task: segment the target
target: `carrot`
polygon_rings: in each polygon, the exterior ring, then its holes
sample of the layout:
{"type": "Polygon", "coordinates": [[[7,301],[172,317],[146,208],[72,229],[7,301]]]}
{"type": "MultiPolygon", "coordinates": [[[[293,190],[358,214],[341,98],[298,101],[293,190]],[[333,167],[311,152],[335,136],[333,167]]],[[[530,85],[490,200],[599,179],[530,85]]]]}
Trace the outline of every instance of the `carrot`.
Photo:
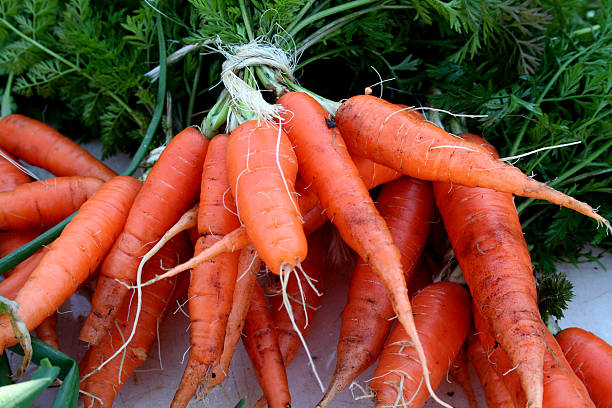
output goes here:
{"type": "Polygon", "coordinates": [[[28,183],[32,180],[28,175],[18,168],[2,155],[6,155],[15,162],[16,159],[4,151],[0,149],[0,192],[10,191],[19,185],[28,183]]]}
{"type": "MultiPolygon", "coordinates": [[[[364,371],[373,364],[378,357],[393,323],[394,310],[386,288],[381,280],[361,257],[354,270],[349,289],[348,299],[342,315],[342,323],[337,350],[337,363],[332,379],[324,396],[316,407],[326,407],[332,399],[364,371]]],[[[404,176],[398,180],[385,184],[378,197],[376,205],[387,224],[395,244],[402,254],[401,262],[406,277],[406,281],[410,283],[424,248],[434,214],[433,194],[430,183],[404,176]]]]}
{"type": "Polygon", "coordinates": [[[291,408],[291,401],[285,368],[276,337],[274,327],[263,292],[259,286],[255,284],[251,303],[246,318],[243,331],[244,335],[242,339],[245,347],[270,408],[291,408]]]}
{"type": "Polygon", "coordinates": [[[37,337],[55,349],[59,350],[59,339],[56,328],[57,324],[57,311],[45,319],[35,330],[37,337]]]}
{"type": "MultiPolygon", "coordinates": [[[[437,386],[443,379],[466,337],[470,326],[470,297],[467,291],[460,285],[448,282],[439,282],[428,286],[413,298],[414,320],[421,337],[430,370],[432,385],[437,386]]],[[[401,325],[396,325],[385,345],[371,383],[371,387],[375,394],[376,407],[400,406],[405,407],[421,407],[430,394],[423,386],[423,377],[414,346],[401,325]]]]}
{"type": "MultiPolygon", "coordinates": [[[[211,366],[221,356],[228,318],[231,311],[238,264],[238,252],[220,255],[192,270],[189,288],[190,342],[189,359],[177,391],[171,404],[174,408],[187,406],[199,384],[205,377],[211,366]]],[[[226,167],[226,160],[229,137],[225,135],[217,135],[210,141],[203,168],[198,216],[198,229],[200,236],[196,244],[195,253],[197,254],[217,241],[240,225],[232,197],[225,194],[229,189],[229,182],[226,167]]]]}
{"type": "Polygon", "coordinates": [[[346,100],[340,107],[335,117],[338,128],[344,136],[347,145],[352,154],[366,157],[413,177],[426,180],[460,184],[472,187],[483,187],[527,197],[542,199],[570,208],[594,219],[610,228],[609,222],[601,216],[595,213],[592,207],[560,192],[527,176],[517,168],[495,159],[491,155],[474,148],[472,144],[455,137],[429,122],[410,115],[400,114],[401,110],[398,106],[373,96],[359,95],[346,100]]]}
{"type": "MultiPolygon", "coordinates": [[[[140,183],[131,177],[119,176],[106,183],[86,202],[82,205],[78,213],[65,228],[62,233],[50,246],[49,250],[14,300],[19,303],[19,315],[30,329],[36,327],[59,307],[96,268],[106,254],[121,231],[131,205],[140,187],[140,183]]],[[[0,350],[16,343],[7,315],[2,317],[0,324],[0,350]]]]}
{"type": "Polygon", "coordinates": [[[0,146],[10,153],[31,164],[47,170],[56,176],[84,176],[95,177],[106,181],[115,176],[115,172],[73,141],[64,136],[51,127],[43,123],[19,114],[11,114],[0,120],[0,146]]]}
{"type": "Polygon", "coordinates": [[[557,334],[556,339],[562,349],[567,360],[578,377],[585,385],[588,392],[591,398],[597,407],[612,407],[612,346],[591,332],[579,328],[573,327],[562,330],[557,334]]]}
{"type": "MultiPolygon", "coordinates": [[[[559,345],[551,333],[545,328],[545,337],[546,351],[544,355],[543,368],[544,374],[542,408],[566,408],[595,407],[584,385],[573,372],[570,365],[565,358],[559,345]]],[[[506,354],[497,344],[490,333],[490,328],[477,309],[473,307],[474,322],[485,351],[491,355],[490,359],[495,363],[497,372],[501,376],[513,399],[514,403],[517,407],[533,406],[533,404],[528,405],[525,393],[521,388],[515,372],[517,367],[511,364],[506,354]]]]}
{"type": "MultiPolygon", "coordinates": [[[[472,295],[474,303],[491,329],[495,339],[507,353],[513,367],[515,366],[530,405],[541,407],[543,391],[544,326],[538,310],[537,295],[531,260],[511,194],[483,188],[469,187],[434,181],[434,195],[455,254],[472,295]]],[[[468,138],[477,138],[476,136],[462,135],[468,138]]],[[[481,150],[485,148],[472,144],[481,150]]]]}
{"type": "Polygon", "coordinates": [[[413,275],[410,279],[409,283],[408,288],[409,295],[411,299],[419,292],[424,288],[433,283],[433,276],[430,267],[426,261],[425,257],[422,257],[419,262],[416,266],[413,275]]]}
{"type": "Polygon", "coordinates": [[[99,178],[73,176],[71,177],[59,177],[25,184],[17,186],[14,190],[0,193],[0,230],[8,230],[44,228],[54,225],[78,210],[81,205],[104,183],[99,178]]]}
{"type": "Polygon", "coordinates": [[[141,257],[148,251],[197,199],[201,177],[202,167],[208,141],[199,131],[193,128],[187,128],[173,138],[149,173],[131,209],[123,230],[102,265],[100,274],[92,302],[92,310],[82,328],[79,338],[92,344],[98,344],[103,336],[105,336],[129,291],[125,284],[131,285],[135,281],[141,257]]]}
{"type": "MultiPolygon", "coordinates": [[[[149,350],[156,338],[166,308],[175,288],[175,279],[169,279],[143,289],[142,299],[143,305],[143,311],[142,316],[137,323],[136,333],[121,357],[113,360],[99,371],[92,374],[100,364],[112,355],[125,340],[128,336],[135,322],[135,307],[128,302],[124,303],[113,325],[109,331],[105,342],[98,346],[91,346],[82,360],[80,367],[81,377],[91,374],[81,382],[81,389],[89,394],[84,396],[84,406],[90,408],[111,407],[116,396],[122,386],[131,375],[147,358],[149,350]]],[[[172,266],[188,256],[189,245],[185,235],[179,235],[162,248],[144,268],[143,273],[145,277],[155,276],[162,268],[172,266]]]]}
{"type": "Polygon", "coordinates": [[[294,198],[294,186],[297,173],[297,161],[286,133],[271,123],[254,120],[244,123],[236,128],[231,134],[228,147],[227,165],[232,193],[236,201],[238,213],[254,246],[260,257],[274,274],[279,275],[291,270],[306,257],[307,249],[306,238],[303,230],[298,205],[294,198]]]}
{"type": "Polygon", "coordinates": [[[467,398],[471,408],[478,408],[478,405],[472,384],[470,379],[470,375],[468,367],[468,360],[466,348],[468,344],[464,343],[450,366],[449,372],[450,376],[463,390],[467,398]]]}
{"type": "Polygon", "coordinates": [[[488,408],[515,408],[515,406],[509,392],[501,378],[497,373],[495,369],[489,361],[488,356],[476,334],[472,334],[468,336],[468,356],[470,361],[476,372],[482,386],[487,404],[488,408]]]}

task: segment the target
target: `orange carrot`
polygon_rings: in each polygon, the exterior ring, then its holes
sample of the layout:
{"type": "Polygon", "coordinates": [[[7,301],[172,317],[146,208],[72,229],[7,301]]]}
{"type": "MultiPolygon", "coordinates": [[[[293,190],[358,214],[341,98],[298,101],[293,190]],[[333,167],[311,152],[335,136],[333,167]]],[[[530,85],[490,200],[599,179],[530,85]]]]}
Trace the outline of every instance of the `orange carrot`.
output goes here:
{"type": "Polygon", "coordinates": [[[56,328],[57,324],[57,311],[48,317],[37,327],[35,331],[38,338],[59,351],[59,339],[56,328]]]}
{"type": "Polygon", "coordinates": [[[12,154],[29,163],[47,170],[56,176],[84,176],[95,177],[106,181],[115,176],[116,173],[84,149],[46,124],[19,114],[11,114],[0,120],[0,146],[12,154]]]}
{"type": "Polygon", "coordinates": [[[228,146],[227,165],[232,193],[236,201],[238,213],[252,242],[261,258],[273,273],[278,275],[291,270],[306,257],[307,245],[297,202],[294,198],[294,186],[297,174],[297,161],[289,140],[284,132],[271,123],[254,120],[240,125],[232,132],[228,146]]]}
{"type": "Polygon", "coordinates": [[[291,401],[285,368],[278,344],[271,316],[263,292],[259,286],[255,285],[248,313],[245,319],[243,343],[251,361],[258,379],[270,408],[291,408],[291,401]]]}
{"type": "Polygon", "coordinates": [[[104,183],[99,178],[73,176],[71,177],[59,177],[25,184],[17,186],[14,190],[0,193],[0,230],[9,230],[43,228],[54,225],[78,210],[81,205],[104,183]]]}
{"type": "Polygon", "coordinates": [[[483,187],[527,197],[542,199],[570,208],[594,219],[610,228],[607,220],[595,213],[592,207],[560,192],[527,176],[517,168],[495,159],[467,142],[453,136],[429,122],[411,115],[400,114],[401,110],[398,106],[373,96],[359,95],[346,100],[338,109],[335,120],[352,154],[366,157],[413,177],[426,180],[460,184],[472,187],[483,187]]]}
{"type": "MultiPolygon", "coordinates": [[[[10,191],[19,185],[28,183],[32,180],[29,176],[0,154],[0,192],[10,191]]],[[[16,162],[16,159],[6,152],[2,150],[2,154],[6,155],[16,162]]]]}
{"type": "MultiPolygon", "coordinates": [[[[363,259],[359,259],[353,273],[349,289],[348,299],[342,315],[342,325],[338,343],[336,367],[332,379],[324,396],[317,406],[326,407],[334,397],[376,361],[390,330],[395,313],[386,288],[378,277],[363,259]]],[[[378,197],[376,205],[387,224],[395,244],[402,254],[402,266],[406,277],[406,281],[410,283],[424,248],[434,214],[433,194],[430,183],[404,176],[398,180],[385,184],[378,197]]]]}
{"type": "MultiPolygon", "coordinates": [[[[142,295],[142,313],[137,325],[136,333],[123,354],[106,365],[100,370],[88,376],[81,383],[80,388],[96,398],[85,395],[84,400],[84,406],[90,408],[111,407],[116,396],[122,386],[131,375],[147,358],[149,350],[156,338],[166,308],[175,288],[175,279],[169,279],[144,288],[142,295]]],[[[81,378],[95,371],[99,364],[108,359],[123,343],[127,339],[134,324],[136,307],[125,301],[120,311],[104,342],[98,346],[91,346],[82,360],[80,366],[81,378]]],[[[163,268],[170,267],[188,256],[189,245],[183,233],[168,242],[143,268],[143,275],[148,278],[154,276],[163,268]]]]}
{"type": "MultiPolygon", "coordinates": [[[[19,303],[19,314],[29,329],[36,327],[59,307],[98,266],[120,233],[132,203],[140,187],[140,183],[133,177],[119,176],[106,183],[86,202],[82,205],[78,213],[66,227],[61,234],[50,246],[49,250],[14,300],[19,303]]],[[[17,343],[7,316],[2,316],[0,324],[0,350],[17,343]]]]}
{"type": "MultiPolygon", "coordinates": [[[[443,379],[466,337],[470,326],[470,298],[468,292],[460,285],[448,282],[439,282],[428,286],[416,295],[413,300],[414,319],[421,338],[426,354],[433,386],[437,386],[443,379]]],[[[371,387],[375,393],[376,407],[400,406],[405,407],[421,407],[430,394],[423,385],[423,377],[416,352],[409,336],[405,332],[402,326],[396,325],[385,345],[371,383],[371,387]]]]}
{"type": "MultiPolygon", "coordinates": [[[[551,333],[545,328],[545,337],[546,351],[544,355],[543,368],[544,374],[542,408],[566,408],[595,407],[584,385],[573,372],[570,365],[565,358],[559,345],[551,333]]],[[[491,335],[489,327],[477,308],[473,306],[474,323],[483,347],[488,354],[490,359],[495,365],[497,372],[502,378],[514,402],[517,407],[531,407],[536,404],[527,403],[527,399],[516,374],[516,366],[512,366],[505,352],[500,348],[491,335]]]]}
{"type": "Polygon", "coordinates": [[[612,407],[612,346],[591,332],[579,328],[574,327],[563,330],[557,334],[556,339],[563,351],[567,360],[575,373],[585,385],[592,400],[598,408],[608,407],[612,407]]]}
{"type": "Polygon", "coordinates": [[[277,102],[287,110],[285,117],[287,133],[294,144],[302,178],[309,183],[317,194],[328,217],[333,222],[343,239],[360,257],[366,261],[380,278],[389,293],[389,297],[400,322],[414,342],[422,366],[426,388],[438,402],[430,383],[425,356],[415,328],[405,279],[402,269],[401,256],[393,241],[385,222],[378,212],[349,154],[341,134],[335,126],[330,123],[329,115],[310,95],[298,92],[291,92],[282,96],[277,102]]]}
{"type": "MultiPolygon", "coordinates": [[[[544,326],[539,314],[536,289],[531,260],[511,194],[483,188],[468,187],[434,181],[434,194],[456,257],[473,297],[474,303],[491,329],[495,339],[507,353],[520,378],[529,403],[537,407],[541,406],[543,392],[544,326]]],[[[463,135],[468,138],[477,136],[463,135]]]]}
{"type": "MultiPolygon", "coordinates": [[[[172,408],[185,407],[193,396],[200,382],[204,379],[212,364],[219,359],[222,352],[228,317],[231,311],[238,264],[238,252],[219,255],[210,261],[201,264],[192,270],[188,294],[189,304],[191,346],[189,350],[189,359],[177,391],[171,404],[172,408]]],[[[195,250],[196,254],[207,248],[240,225],[231,195],[225,196],[229,188],[226,160],[229,137],[225,135],[216,135],[209,144],[203,169],[198,217],[198,230],[200,235],[195,250]]]]}
{"type": "Polygon", "coordinates": [[[92,302],[92,310],[81,330],[80,339],[96,345],[105,336],[129,291],[125,284],[131,285],[136,279],[140,259],[164,234],[197,200],[201,178],[202,166],[208,141],[199,131],[193,128],[187,128],[173,138],[149,173],[131,209],[123,230],[102,265],[100,274],[92,302]]]}
{"type": "Polygon", "coordinates": [[[213,388],[223,382],[227,376],[232,358],[237,344],[241,337],[246,316],[250,306],[257,275],[260,265],[260,261],[254,248],[249,244],[240,251],[238,266],[238,274],[233,295],[232,308],[228,320],[222,353],[220,359],[212,368],[210,379],[203,384],[203,394],[207,393],[213,388]]]}
{"type": "Polygon", "coordinates": [[[501,378],[497,373],[494,366],[489,362],[489,358],[476,334],[470,334],[468,337],[468,357],[478,376],[483,389],[488,408],[515,408],[515,406],[509,392],[501,378]]]}
{"type": "Polygon", "coordinates": [[[450,377],[462,388],[467,398],[471,408],[478,408],[478,405],[470,377],[468,366],[468,360],[466,348],[466,343],[464,343],[450,366],[449,373],[450,377]]]}

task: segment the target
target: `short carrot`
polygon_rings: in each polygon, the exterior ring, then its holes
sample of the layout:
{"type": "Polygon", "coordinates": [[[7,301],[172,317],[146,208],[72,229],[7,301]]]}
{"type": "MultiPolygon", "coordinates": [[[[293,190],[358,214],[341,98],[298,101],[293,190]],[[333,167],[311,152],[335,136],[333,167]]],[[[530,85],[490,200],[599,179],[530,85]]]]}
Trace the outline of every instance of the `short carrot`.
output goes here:
{"type": "MultiPolygon", "coordinates": [[[[233,252],[220,255],[209,261],[201,264],[192,270],[188,294],[190,323],[190,341],[189,358],[183,375],[171,405],[172,408],[186,407],[201,381],[204,380],[211,367],[219,358],[222,352],[227,323],[231,310],[238,265],[238,252],[233,252]]],[[[200,235],[195,250],[196,254],[219,240],[240,225],[233,202],[233,197],[225,194],[229,191],[229,184],[226,161],[229,136],[221,134],[214,137],[209,143],[201,177],[200,201],[198,215],[198,231],[200,235]]]]}
{"type": "MultiPolygon", "coordinates": [[[[470,327],[470,295],[461,285],[448,282],[440,282],[427,286],[413,298],[414,320],[420,335],[430,369],[431,381],[434,388],[442,381],[466,337],[470,327]]],[[[423,385],[423,376],[413,344],[401,325],[396,325],[385,345],[371,383],[371,387],[375,394],[376,407],[400,406],[405,407],[421,407],[430,394],[423,385]]]]}
{"type": "MultiPolygon", "coordinates": [[[[495,339],[506,352],[520,379],[530,404],[537,407],[541,406],[543,388],[542,371],[545,348],[544,337],[544,326],[539,313],[536,289],[531,260],[511,194],[483,188],[470,187],[434,181],[434,195],[455,254],[472,295],[474,303],[491,329],[495,339]]],[[[463,135],[475,141],[477,136],[463,135]]],[[[475,148],[486,149],[475,144],[475,148]]]]}
{"type": "Polygon", "coordinates": [[[565,357],[580,380],[584,383],[591,398],[598,408],[608,407],[612,407],[612,346],[591,332],[575,327],[571,327],[563,330],[556,335],[556,340],[563,350],[565,357]]]}
{"type": "MultiPolygon", "coordinates": [[[[34,328],[57,309],[98,266],[120,233],[135,196],[140,188],[140,184],[134,177],[118,176],[105,183],[89,200],[82,205],[78,213],[65,228],[62,233],[50,246],[49,250],[14,300],[19,303],[19,315],[29,328],[34,328]]],[[[0,323],[0,349],[4,350],[7,346],[17,343],[7,316],[2,316],[0,323]]]]}
{"type": "Polygon", "coordinates": [[[230,183],[240,219],[244,224],[247,232],[260,257],[274,274],[280,275],[292,270],[306,257],[307,251],[306,237],[303,231],[300,210],[294,196],[298,164],[290,142],[284,131],[271,123],[254,120],[239,125],[231,134],[228,147],[227,166],[230,183]]]}
{"type": "Polygon", "coordinates": [[[470,334],[468,337],[468,357],[477,374],[481,385],[484,391],[484,395],[489,408],[515,408],[513,401],[504,383],[493,366],[489,361],[488,355],[483,348],[481,342],[476,334],[470,334]]]}
{"type": "Polygon", "coordinates": [[[388,228],[374,205],[368,192],[348,151],[341,134],[327,113],[317,101],[306,93],[291,92],[285,94],[276,102],[286,109],[284,117],[286,131],[294,144],[301,175],[304,181],[311,184],[329,218],[333,222],[343,239],[360,257],[366,261],[380,278],[386,288],[398,320],[406,329],[414,343],[422,366],[426,388],[438,402],[441,402],[434,393],[431,386],[424,352],[414,325],[406,283],[402,268],[400,252],[394,244],[388,228]]]}
{"type": "Polygon", "coordinates": [[[248,355],[253,365],[256,374],[270,408],[291,408],[291,401],[285,368],[278,344],[271,316],[262,290],[259,285],[255,285],[251,302],[243,330],[244,336],[242,340],[248,355]]]}
{"type": "MultiPolygon", "coordinates": [[[[96,370],[98,365],[110,357],[123,343],[128,336],[135,322],[135,307],[128,302],[125,302],[107,336],[106,341],[98,346],[91,346],[83,357],[80,366],[81,377],[91,374],[81,382],[80,388],[87,393],[84,397],[84,406],[90,408],[111,407],[118,392],[129,377],[147,359],[149,351],[157,336],[165,310],[175,288],[175,279],[169,279],[144,288],[142,296],[143,308],[137,327],[136,334],[122,355],[103,367],[100,371],[90,374],[96,370]]],[[[148,278],[154,276],[163,268],[172,266],[189,256],[188,252],[190,248],[185,235],[180,235],[170,240],[152,259],[143,269],[143,275],[148,278]]]]}
{"type": "Polygon", "coordinates": [[[140,259],[189,208],[197,201],[201,179],[202,167],[208,141],[196,128],[187,128],[173,138],[149,173],[131,209],[123,230],[102,265],[100,274],[92,302],[92,310],[81,330],[80,339],[97,345],[111,325],[122,304],[130,291],[124,284],[132,285],[136,279],[140,259]]]}
{"type": "Polygon", "coordinates": [[[64,136],[48,125],[31,118],[18,114],[11,114],[0,120],[0,146],[19,158],[31,164],[47,170],[56,176],[84,176],[95,177],[106,181],[115,176],[115,172],[73,141],[64,136]]]}
{"type": "Polygon", "coordinates": [[[98,178],[73,176],[71,177],[60,177],[23,184],[10,191],[0,193],[0,230],[41,229],[54,225],[78,210],[81,205],[99,189],[104,182],[98,178]]]}
{"type": "Polygon", "coordinates": [[[357,95],[344,102],[337,111],[335,120],[352,154],[366,157],[413,177],[426,180],[460,184],[467,186],[488,188],[521,196],[547,200],[552,203],[567,207],[590,217],[610,228],[609,222],[594,211],[592,207],[527,176],[517,168],[495,159],[491,155],[474,148],[472,144],[455,137],[429,122],[410,115],[401,114],[401,108],[384,100],[368,95],[357,95]]]}
{"type": "MultiPolygon", "coordinates": [[[[336,367],[327,391],[317,407],[326,407],[337,394],[345,388],[358,376],[375,362],[390,331],[395,313],[386,288],[380,279],[364,260],[360,258],[353,272],[349,289],[347,302],[342,315],[342,324],[338,343],[336,367]]],[[[383,186],[377,200],[376,206],[389,227],[394,243],[402,254],[401,262],[409,286],[425,245],[434,216],[433,194],[430,183],[404,176],[383,186]]]]}

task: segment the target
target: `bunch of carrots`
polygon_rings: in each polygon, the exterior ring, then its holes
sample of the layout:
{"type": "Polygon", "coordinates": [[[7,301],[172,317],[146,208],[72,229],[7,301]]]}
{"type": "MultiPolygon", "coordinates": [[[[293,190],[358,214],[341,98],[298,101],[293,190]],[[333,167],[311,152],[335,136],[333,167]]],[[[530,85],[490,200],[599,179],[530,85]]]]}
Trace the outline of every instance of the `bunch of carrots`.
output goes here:
{"type": "MultiPolygon", "coordinates": [[[[278,96],[275,104],[252,103],[229,85],[212,114],[229,111],[226,133],[217,134],[218,127],[186,128],[172,139],[144,180],[118,175],[49,126],[16,114],[0,120],[0,147],[5,158],[15,157],[52,172],[57,178],[32,182],[3,157],[0,216],[1,246],[13,239],[24,242],[78,210],[60,236],[0,282],[0,294],[19,303],[18,318],[42,336],[44,326],[53,326],[54,312],[85,282],[96,279],[91,311],[79,335],[91,347],[79,366],[85,407],[110,407],[121,386],[147,356],[168,303],[187,294],[190,322],[189,358],[171,406],[184,408],[195,395],[202,396],[225,379],[238,342],[242,339],[265,395],[254,406],[291,407],[291,395],[285,369],[302,345],[309,356],[307,336],[318,307],[332,227],[358,257],[342,319],[334,376],[317,407],[333,406],[333,397],[378,360],[376,372],[370,386],[375,407],[417,407],[430,398],[449,407],[434,391],[449,371],[459,381],[466,378],[466,362],[471,361],[480,376],[490,406],[543,407],[607,406],[611,402],[612,377],[582,364],[582,347],[597,347],[609,365],[612,359],[609,345],[584,336],[579,345],[562,332],[557,343],[540,317],[532,267],[514,204],[513,195],[545,200],[578,211],[610,229],[610,224],[588,205],[531,178],[498,158],[494,148],[473,134],[452,135],[411,107],[400,106],[368,94],[355,96],[338,105],[299,88],[280,74],[265,77],[278,96]],[[433,283],[432,256],[424,252],[432,227],[440,217],[467,285],[450,282],[433,283]],[[379,186],[376,204],[370,191],[379,186]]],[[[0,321],[0,350],[18,342],[7,315],[0,321]]]]}

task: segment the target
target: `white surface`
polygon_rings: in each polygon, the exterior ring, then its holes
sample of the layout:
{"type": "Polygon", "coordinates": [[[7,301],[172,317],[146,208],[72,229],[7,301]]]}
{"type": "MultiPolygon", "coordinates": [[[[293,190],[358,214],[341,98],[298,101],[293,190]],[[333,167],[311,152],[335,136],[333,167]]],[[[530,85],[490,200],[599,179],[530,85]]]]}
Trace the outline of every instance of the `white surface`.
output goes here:
{"type": "MultiPolygon", "coordinates": [[[[148,360],[124,385],[114,404],[115,408],[153,408],[169,406],[184,369],[186,358],[185,353],[189,345],[187,317],[180,312],[172,313],[177,308],[173,305],[160,331],[161,344],[154,344],[148,360]]],[[[598,264],[583,264],[576,267],[562,264],[559,269],[566,273],[575,286],[575,297],[569,306],[565,319],[560,321],[561,328],[578,326],[593,332],[612,344],[612,320],[609,314],[611,301],[609,296],[612,292],[612,255],[606,254],[601,262],[609,269],[605,270],[598,264]]],[[[324,384],[328,384],[335,365],[335,353],[341,314],[346,298],[351,269],[332,271],[325,278],[325,292],[321,302],[321,311],[317,316],[307,340],[324,384]]],[[[232,362],[230,375],[224,383],[203,400],[192,400],[190,407],[231,408],[244,396],[248,397],[246,407],[250,407],[260,396],[261,392],[250,362],[241,343],[232,362]]],[[[86,346],[77,339],[80,327],[90,308],[87,297],[91,296],[89,287],[82,287],[60,310],[58,326],[62,350],[78,360],[83,354],[86,346]]],[[[304,351],[300,351],[288,369],[288,373],[294,408],[312,407],[321,398],[322,394],[308,365],[304,351]]],[[[461,388],[444,381],[436,393],[444,400],[458,408],[469,407],[461,388]]],[[[348,389],[336,397],[330,408],[355,407],[372,407],[372,402],[367,398],[354,400],[363,394],[356,389],[354,397],[348,389]]],[[[122,155],[107,159],[107,163],[118,172],[126,168],[128,160],[127,156],[122,155]]],[[[32,406],[48,407],[54,392],[50,390],[32,406]]],[[[367,380],[373,376],[373,366],[357,380],[360,386],[367,387],[367,380]]],[[[474,387],[482,407],[486,407],[478,380],[473,375],[474,387]]],[[[99,147],[95,144],[85,146],[93,153],[99,156],[99,147]]],[[[426,407],[439,406],[428,400],[426,407]]]]}

